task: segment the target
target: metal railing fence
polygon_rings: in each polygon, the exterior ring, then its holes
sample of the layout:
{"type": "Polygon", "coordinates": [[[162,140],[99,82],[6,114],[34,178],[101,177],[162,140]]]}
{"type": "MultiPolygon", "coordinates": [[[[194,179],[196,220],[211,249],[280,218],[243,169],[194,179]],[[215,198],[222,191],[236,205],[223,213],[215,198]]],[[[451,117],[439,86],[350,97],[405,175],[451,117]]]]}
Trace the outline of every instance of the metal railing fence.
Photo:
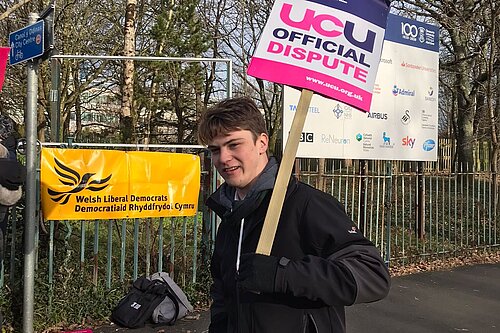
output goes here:
{"type": "Polygon", "coordinates": [[[346,211],[365,234],[381,251],[386,260],[403,264],[429,256],[446,255],[478,248],[500,247],[499,234],[500,230],[498,197],[499,185],[495,174],[483,166],[479,171],[473,166],[455,164],[454,170],[443,170],[438,168],[440,162],[420,162],[384,161],[359,161],[329,160],[323,161],[308,159],[299,160],[296,170],[300,179],[331,194],[343,203],[346,211]]]}

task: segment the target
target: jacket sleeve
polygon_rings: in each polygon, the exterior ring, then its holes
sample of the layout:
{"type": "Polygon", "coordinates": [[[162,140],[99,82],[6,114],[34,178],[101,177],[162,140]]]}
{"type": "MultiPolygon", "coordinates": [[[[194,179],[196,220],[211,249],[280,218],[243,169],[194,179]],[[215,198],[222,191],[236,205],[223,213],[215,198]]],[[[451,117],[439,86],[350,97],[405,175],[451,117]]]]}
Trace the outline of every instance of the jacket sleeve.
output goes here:
{"type": "Polygon", "coordinates": [[[306,240],[302,242],[308,246],[307,255],[302,258],[296,258],[292,260],[282,269],[278,269],[276,279],[276,290],[297,297],[304,297],[312,301],[318,301],[327,305],[350,305],[355,303],[370,302],[382,299],[388,294],[390,287],[390,276],[388,270],[375,246],[365,238],[346,214],[340,203],[332,197],[323,193],[308,200],[301,221],[301,233],[306,240]]]}

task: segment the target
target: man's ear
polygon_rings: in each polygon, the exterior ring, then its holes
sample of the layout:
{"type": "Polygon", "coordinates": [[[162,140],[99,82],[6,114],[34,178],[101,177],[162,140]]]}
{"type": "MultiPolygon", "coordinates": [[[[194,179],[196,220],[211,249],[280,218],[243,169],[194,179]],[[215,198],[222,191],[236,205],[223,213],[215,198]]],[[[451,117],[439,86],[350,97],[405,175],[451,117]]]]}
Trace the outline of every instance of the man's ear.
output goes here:
{"type": "Polygon", "coordinates": [[[257,141],[257,145],[259,150],[259,154],[263,154],[266,153],[268,149],[269,139],[268,135],[265,133],[261,133],[258,138],[257,141]]]}

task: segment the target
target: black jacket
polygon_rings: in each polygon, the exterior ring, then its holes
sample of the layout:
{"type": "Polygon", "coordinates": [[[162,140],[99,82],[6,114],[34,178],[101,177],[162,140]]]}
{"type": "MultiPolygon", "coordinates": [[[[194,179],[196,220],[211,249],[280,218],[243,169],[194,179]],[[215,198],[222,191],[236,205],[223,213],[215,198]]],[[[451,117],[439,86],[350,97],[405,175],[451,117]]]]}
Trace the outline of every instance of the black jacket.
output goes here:
{"type": "Polygon", "coordinates": [[[290,262],[278,270],[275,281],[285,293],[267,294],[256,294],[243,291],[237,286],[236,271],[237,250],[241,219],[245,220],[241,253],[255,252],[271,194],[271,190],[277,168],[276,162],[272,159],[256,183],[258,189],[248,194],[246,200],[231,202],[235,191],[224,184],[208,199],[207,205],[223,219],[218,230],[211,266],[213,281],[211,292],[212,299],[210,332],[245,332],[268,333],[285,332],[345,332],[345,313],[344,306],[356,303],[376,301],[386,296],[390,286],[389,273],[374,245],[363,236],[346,214],[341,204],[331,196],[292,178],[289,184],[271,253],[272,256],[290,258],[290,262]]]}

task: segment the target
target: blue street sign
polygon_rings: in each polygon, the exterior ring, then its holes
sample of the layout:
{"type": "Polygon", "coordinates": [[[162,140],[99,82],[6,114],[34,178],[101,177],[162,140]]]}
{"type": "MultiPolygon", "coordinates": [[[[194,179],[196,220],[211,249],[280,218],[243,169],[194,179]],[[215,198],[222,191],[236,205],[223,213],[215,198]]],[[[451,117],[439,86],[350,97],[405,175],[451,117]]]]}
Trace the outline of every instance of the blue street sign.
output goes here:
{"type": "Polygon", "coordinates": [[[9,36],[9,43],[11,48],[10,52],[9,61],[10,65],[12,65],[26,61],[43,55],[44,51],[44,21],[42,20],[13,32],[9,36]]]}

